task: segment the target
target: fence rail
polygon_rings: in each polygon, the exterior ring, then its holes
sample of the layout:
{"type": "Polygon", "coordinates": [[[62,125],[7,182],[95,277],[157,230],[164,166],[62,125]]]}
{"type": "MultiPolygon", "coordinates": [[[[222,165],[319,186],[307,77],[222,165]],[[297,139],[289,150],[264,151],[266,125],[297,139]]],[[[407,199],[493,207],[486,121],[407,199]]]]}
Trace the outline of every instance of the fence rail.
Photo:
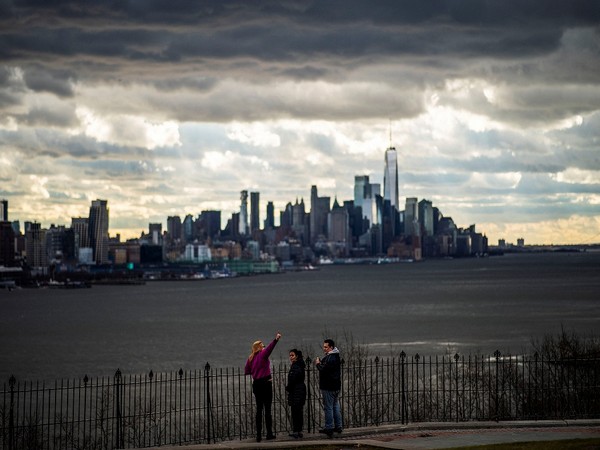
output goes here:
{"type": "MultiPolygon", "coordinates": [[[[123,375],[118,369],[113,377],[89,378],[43,382],[20,381],[12,377],[4,383],[0,401],[0,449],[110,449],[213,442],[248,438],[254,436],[254,406],[250,381],[240,369],[213,368],[207,363],[203,370],[137,375],[123,375]]],[[[351,358],[342,365],[343,384],[341,402],[344,426],[348,428],[397,423],[441,421],[522,420],[600,418],[600,358],[553,360],[532,356],[507,356],[497,352],[492,356],[462,356],[408,357],[403,353],[397,358],[359,360],[351,358]]],[[[288,433],[291,423],[285,390],[288,366],[280,364],[273,367],[273,420],[276,433],[288,433]]],[[[308,432],[315,432],[323,420],[317,372],[308,358],[306,375],[308,398],[305,408],[305,423],[308,432]]]]}

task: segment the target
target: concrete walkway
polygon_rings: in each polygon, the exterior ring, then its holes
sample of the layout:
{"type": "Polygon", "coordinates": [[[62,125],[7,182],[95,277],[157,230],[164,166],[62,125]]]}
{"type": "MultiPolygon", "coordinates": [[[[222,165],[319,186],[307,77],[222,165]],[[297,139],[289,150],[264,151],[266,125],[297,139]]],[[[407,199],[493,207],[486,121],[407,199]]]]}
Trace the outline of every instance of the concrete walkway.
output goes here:
{"type": "Polygon", "coordinates": [[[377,427],[347,429],[341,434],[337,434],[330,440],[319,434],[305,434],[303,439],[297,440],[290,438],[286,435],[279,435],[276,440],[258,443],[253,439],[229,441],[212,444],[153,447],[157,450],[167,450],[260,449],[281,449],[300,448],[304,446],[333,445],[341,449],[358,445],[392,449],[416,450],[421,449],[436,449],[504,443],[590,438],[600,438],[600,420],[579,420],[575,421],[526,421],[504,422],[430,423],[416,423],[405,425],[388,425],[377,427]]]}

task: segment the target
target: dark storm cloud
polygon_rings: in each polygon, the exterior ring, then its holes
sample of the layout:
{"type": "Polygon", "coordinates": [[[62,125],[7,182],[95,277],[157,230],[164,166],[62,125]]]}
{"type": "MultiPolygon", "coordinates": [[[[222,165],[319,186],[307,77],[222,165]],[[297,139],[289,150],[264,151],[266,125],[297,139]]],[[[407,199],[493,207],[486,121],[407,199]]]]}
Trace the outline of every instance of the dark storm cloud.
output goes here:
{"type": "Polygon", "coordinates": [[[438,54],[442,51],[461,56],[521,56],[547,52],[556,47],[565,27],[596,25],[600,19],[600,6],[598,2],[580,0],[567,2],[560,0],[479,1],[437,0],[423,2],[320,0],[308,3],[277,1],[248,2],[230,1],[199,2],[179,1],[96,1],[90,4],[72,1],[3,1],[2,11],[10,11],[1,22],[5,31],[0,34],[0,53],[6,57],[25,57],[38,54],[108,56],[145,60],[172,61],[193,57],[206,58],[247,57],[265,60],[280,59],[292,60],[310,55],[345,58],[353,58],[371,55],[438,54]]]}
{"type": "MultiPolygon", "coordinates": [[[[146,157],[147,150],[139,147],[125,147],[98,141],[83,135],[71,136],[45,128],[18,131],[20,132],[0,130],[0,146],[9,146],[18,148],[27,153],[54,158],[60,158],[67,157],[84,160],[112,159],[124,161],[129,160],[137,161],[146,157]]],[[[44,117],[43,121],[47,124],[50,119],[44,112],[39,114],[44,117]]],[[[28,118],[27,121],[41,120],[43,119],[28,118]]]]}

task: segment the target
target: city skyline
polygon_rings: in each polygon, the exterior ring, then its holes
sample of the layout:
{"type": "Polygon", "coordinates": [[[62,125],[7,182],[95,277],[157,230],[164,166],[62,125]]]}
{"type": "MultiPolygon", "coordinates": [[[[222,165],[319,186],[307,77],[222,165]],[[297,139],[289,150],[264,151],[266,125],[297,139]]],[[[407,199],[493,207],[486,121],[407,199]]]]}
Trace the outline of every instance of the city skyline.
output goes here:
{"type": "Polygon", "coordinates": [[[240,191],[261,192],[260,227],[270,200],[278,212],[296,198],[310,199],[310,186],[317,185],[321,196],[352,200],[355,175],[366,175],[384,187],[385,149],[397,148],[400,210],[406,198],[429,199],[460,226],[474,224],[494,243],[501,239],[538,244],[597,243],[600,239],[600,160],[597,155],[600,124],[600,6],[593,1],[459,2],[449,1],[419,3],[330,1],[297,4],[273,1],[253,3],[229,1],[209,2],[95,3],[93,8],[69,0],[31,7],[14,0],[0,4],[0,197],[9,200],[10,220],[65,224],[73,217],[87,216],[90,201],[105,198],[110,206],[110,232],[130,239],[172,215],[198,214],[203,210],[221,210],[225,219],[240,210],[240,191]]]}

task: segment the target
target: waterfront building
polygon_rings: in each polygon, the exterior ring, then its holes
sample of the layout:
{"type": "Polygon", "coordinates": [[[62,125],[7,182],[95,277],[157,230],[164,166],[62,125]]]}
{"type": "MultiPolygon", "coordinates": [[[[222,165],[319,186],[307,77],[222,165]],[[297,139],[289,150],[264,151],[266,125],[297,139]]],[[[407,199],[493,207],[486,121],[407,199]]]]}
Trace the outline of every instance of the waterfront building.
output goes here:
{"type": "Polygon", "coordinates": [[[250,192],[250,233],[260,229],[260,212],[259,199],[260,195],[259,192],[250,192]]]}
{"type": "Polygon", "coordinates": [[[201,244],[186,244],[183,258],[185,261],[196,262],[203,262],[212,261],[211,250],[207,245],[201,244]]]}
{"type": "Polygon", "coordinates": [[[4,266],[9,267],[15,265],[15,234],[11,222],[7,221],[0,221],[0,266],[4,266]]]}
{"type": "Polygon", "coordinates": [[[283,262],[288,261],[291,259],[291,255],[290,246],[287,242],[283,241],[282,241],[277,244],[275,252],[276,257],[279,261],[283,262]]]}
{"type": "Polygon", "coordinates": [[[258,241],[254,240],[250,240],[246,242],[246,247],[245,249],[246,257],[254,261],[256,261],[260,260],[260,245],[258,241]]]}
{"type": "Polygon", "coordinates": [[[93,250],[94,260],[97,264],[108,264],[108,246],[109,236],[108,232],[109,228],[109,211],[106,200],[97,199],[97,200],[92,201],[89,214],[89,233],[90,245],[93,250]]]}
{"type": "Polygon", "coordinates": [[[439,222],[438,227],[438,235],[444,235],[448,236],[447,246],[447,251],[448,255],[453,256],[456,252],[457,246],[457,242],[458,230],[452,218],[450,217],[442,217],[439,222]]]}
{"type": "Polygon", "coordinates": [[[245,189],[240,192],[240,207],[238,227],[239,235],[244,236],[248,235],[248,193],[245,189]]]}
{"type": "Polygon", "coordinates": [[[78,248],[75,231],[62,225],[56,227],[53,223],[46,233],[46,246],[47,262],[56,262],[75,263],[78,256],[78,248]]]}
{"type": "Polygon", "coordinates": [[[26,233],[26,252],[28,265],[33,268],[38,268],[47,267],[46,244],[46,230],[41,228],[41,224],[37,223],[30,223],[26,233]]]}

